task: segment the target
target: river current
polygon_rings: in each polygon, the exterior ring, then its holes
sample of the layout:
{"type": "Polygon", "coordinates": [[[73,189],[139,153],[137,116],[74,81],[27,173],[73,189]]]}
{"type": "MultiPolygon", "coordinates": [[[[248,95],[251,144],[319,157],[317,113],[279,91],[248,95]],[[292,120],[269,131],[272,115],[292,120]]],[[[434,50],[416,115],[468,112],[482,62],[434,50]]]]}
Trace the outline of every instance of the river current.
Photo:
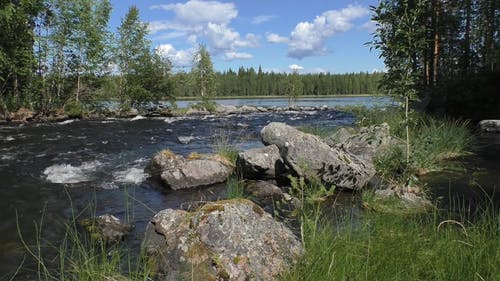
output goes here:
{"type": "MultiPolygon", "coordinates": [[[[217,144],[227,143],[241,150],[261,146],[259,131],[271,121],[284,122],[296,126],[318,126],[330,128],[351,125],[355,118],[349,114],[332,110],[322,110],[305,112],[291,111],[219,116],[147,118],[88,120],[72,120],[56,123],[11,124],[0,126],[0,248],[0,280],[9,276],[21,262],[24,252],[20,239],[21,235],[30,246],[35,243],[36,232],[35,224],[43,223],[41,238],[51,244],[62,236],[65,224],[73,217],[82,218],[94,214],[110,213],[122,219],[133,222],[136,227],[130,238],[133,244],[138,245],[148,221],[155,212],[167,208],[177,208],[185,202],[223,198],[225,190],[223,185],[203,189],[176,191],[169,190],[150,179],[144,169],[154,154],[163,149],[169,149],[175,153],[185,155],[194,152],[212,152],[217,144]],[[188,137],[189,143],[181,143],[178,137],[188,137]]],[[[388,103],[388,99],[374,99],[369,96],[345,100],[329,99],[299,101],[298,105],[329,105],[364,104],[369,106],[388,103]]],[[[287,99],[266,101],[266,106],[283,106],[287,104],[287,99]]],[[[224,104],[242,104],[241,100],[225,100],[224,104]]],[[[247,100],[245,104],[262,105],[251,101],[247,100]]]]}

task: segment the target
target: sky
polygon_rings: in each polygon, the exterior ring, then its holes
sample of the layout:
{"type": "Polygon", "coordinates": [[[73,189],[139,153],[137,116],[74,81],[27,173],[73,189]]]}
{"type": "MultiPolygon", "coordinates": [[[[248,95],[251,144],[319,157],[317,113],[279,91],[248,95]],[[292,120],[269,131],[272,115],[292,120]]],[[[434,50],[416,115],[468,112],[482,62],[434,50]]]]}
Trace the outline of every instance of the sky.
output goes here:
{"type": "Polygon", "coordinates": [[[378,52],[363,44],[371,40],[375,25],[370,19],[369,5],[377,5],[377,0],[235,0],[231,1],[219,0],[215,1],[197,0],[143,0],[139,1],[123,0],[111,0],[113,7],[111,23],[114,32],[132,4],[139,8],[142,21],[148,23],[152,45],[161,55],[170,59],[177,70],[190,70],[193,54],[201,43],[206,45],[212,57],[214,67],[217,71],[236,70],[242,66],[246,68],[262,66],[263,71],[313,73],[327,72],[334,73],[383,71],[384,67],[382,60],[378,58],[378,52]]]}

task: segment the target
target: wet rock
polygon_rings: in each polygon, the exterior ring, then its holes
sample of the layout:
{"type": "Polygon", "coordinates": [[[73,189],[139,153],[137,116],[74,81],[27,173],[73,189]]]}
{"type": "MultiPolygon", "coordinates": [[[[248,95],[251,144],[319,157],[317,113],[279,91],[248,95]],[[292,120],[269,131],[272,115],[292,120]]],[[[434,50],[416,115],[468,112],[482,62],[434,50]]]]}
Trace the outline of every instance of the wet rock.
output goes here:
{"type": "Polygon", "coordinates": [[[81,221],[81,225],[90,233],[90,235],[106,244],[115,244],[123,240],[134,227],[133,225],[121,222],[118,218],[110,214],[105,214],[95,218],[87,219],[81,221]]]}
{"type": "Polygon", "coordinates": [[[478,123],[478,129],[482,132],[489,132],[500,133],[500,120],[483,120],[478,123]]]}
{"type": "Polygon", "coordinates": [[[339,148],[330,147],[318,137],[300,131],[286,124],[273,122],[262,129],[261,134],[262,141],[266,144],[275,144],[279,149],[282,157],[286,165],[290,167],[298,176],[302,176],[308,180],[319,181],[328,185],[334,185],[338,187],[356,190],[365,186],[375,173],[374,167],[370,162],[364,161],[354,155],[339,148]]]}
{"type": "Polygon", "coordinates": [[[175,190],[196,187],[207,186],[226,181],[233,171],[233,166],[225,157],[218,155],[204,155],[193,153],[186,158],[175,154],[167,150],[163,150],[155,155],[152,160],[149,170],[154,175],[159,175],[165,185],[175,190]]]}
{"type": "Polygon", "coordinates": [[[382,123],[384,124],[360,128],[358,132],[354,132],[346,128],[342,128],[330,136],[325,139],[325,142],[332,147],[335,147],[343,149],[353,154],[366,161],[372,161],[374,156],[381,151],[391,145],[397,145],[400,143],[391,137],[390,132],[390,126],[386,123],[382,123]]]}
{"type": "Polygon", "coordinates": [[[283,161],[281,158],[279,150],[276,145],[270,145],[261,148],[257,148],[244,151],[238,154],[237,165],[237,170],[242,173],[243,178],[250,179],[272,179],[276,177],[276,165],[283,165],[283,161]]]}
{"type": "Polygon", "coordinates": [[[195,137],[191,136],[181,136],[177,137],[178,142],[182,144],[188,144],[192,142],[192,141],[196,139],[195,137]]]}
{"type": "Polygon", "coordinates": [[[289,268],[303,252],[301,244],[291,231],[281,223],[274,220],[271,215],[263,211],[259,206],[248,200],[228,200],[209,203],[194,212],[168,209],[161,211],[154,216],[147,228],[145,237],[142,246],[148,256],[152,257],[161,280],[274,280],[289,268]]]}

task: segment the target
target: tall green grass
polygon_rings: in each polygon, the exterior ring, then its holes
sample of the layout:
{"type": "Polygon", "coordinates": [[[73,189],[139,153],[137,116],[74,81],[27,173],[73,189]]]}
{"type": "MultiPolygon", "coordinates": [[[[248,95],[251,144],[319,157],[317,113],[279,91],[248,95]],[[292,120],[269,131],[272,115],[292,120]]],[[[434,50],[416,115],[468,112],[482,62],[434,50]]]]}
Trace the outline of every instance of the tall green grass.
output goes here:
{"type": "Polygon", "coordinates": [[[320,228],[314,219],[304,220],[304,241],[306,252],[292,269],[281,277],[281,281],[352,280],[392,280],[396,281],[421,280],[448,281],[497,280],[500,275],[500,248],[497,243],[500,238],[500,215],[497,210],[483,213],[475,223],[468,222],[464,217],[462,221],[442,219],[437,213],[421,216],[407,216],[376,213],[367,213],[360,219],[336,228],[332,223],[323,221],[320,228]]]}
{"type": "Polygon", "coordinates": [[[454,165],[449,160],[469,154],[474,142],[474,138],[468,121],[434,117],[418,112],[411,112],[409,120],[410,130],[410,162],[406,164],[406,153],[403,145],[405,137],[405,126],[404,115],[401,109],[396,107],[368,109],[364,107],[351,107],[346,110],[357,116],[357,126],[366,126],[377,125],[385,122],[389,124],[391,136],[401,141],[401,146],[393,145],[377,156],[375,160],[376,169],[379,175],[388,180],[405,183],[416,180],[418,175],[436,171],[446,170],[454,165]]]}
{"type": "Polygon", "coordinates": [[[64,226],[65,232],[59,241],[45,241],[42,234],[44,226],[44,217],[43,212],[39,222],[35,224],[36,235],[34,244],[30,244],[25,239],[18,221],[17,226],[19,237],[29,259],[33,260],[35,265],[25,269],[22,264],[19,269],[10,279],[15,281],[18,276],[22,278],[25,272],[31,272],[27,280],[50,281],[54,280],[71,281],[85,281],[104,280],[111,281],[134,280],[151,280],[152,272],[152,267],[145,255],[139,254],[125,246],[119,245],[107,245],[101,238],[84,231],[79,224],[80,216],[88,211],[92,212],[92,216],[95,217],[95,204],[89,204],[81,213],[76,213],[69,197],[73,212],[70,220],[64,226]]]}

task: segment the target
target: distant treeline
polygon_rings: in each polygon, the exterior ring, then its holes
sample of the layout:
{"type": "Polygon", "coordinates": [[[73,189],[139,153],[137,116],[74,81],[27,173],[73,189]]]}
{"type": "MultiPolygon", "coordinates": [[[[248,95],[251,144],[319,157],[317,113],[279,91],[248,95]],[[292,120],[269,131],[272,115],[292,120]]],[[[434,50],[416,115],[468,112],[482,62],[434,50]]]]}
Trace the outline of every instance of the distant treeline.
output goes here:
{"type": "MultiPolygon", "coordinates": [[[[306,74],[263,72],[260,66],[257,71],[253,68],[246,68],[240,67],[237,72],[230,69],[226,72],[215,72],[216,96],[289,96],[292,76],[297,76],[301,87],[298,95],[310,96],[329,95],[373,95],[379,93],[378,84],[384,73],[369,73],[365,72],[342,74],[332,74],[328,73],[306,74]]],[[[190,86],[190,73],[183,72],[174,74],[172,78],[174,90],[174,96],[179,97],[187,97],[200,95],[194,88],[190,86]]]]}

